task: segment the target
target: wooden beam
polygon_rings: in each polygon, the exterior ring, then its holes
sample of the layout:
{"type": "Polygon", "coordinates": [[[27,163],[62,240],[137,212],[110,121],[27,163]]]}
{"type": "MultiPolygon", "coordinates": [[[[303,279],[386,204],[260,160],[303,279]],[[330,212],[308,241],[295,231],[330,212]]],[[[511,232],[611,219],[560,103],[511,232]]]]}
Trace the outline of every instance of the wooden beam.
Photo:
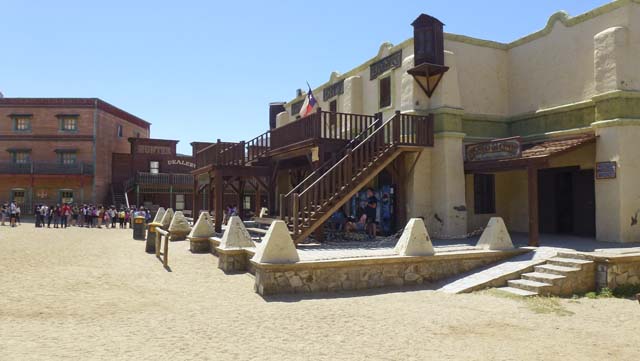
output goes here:
{"type": "Polygon", "coordinates": [[[223,202],[224,188],[222,176],[217,175],[214,179],[215,184],[214,193],[215,193],[214,198],[214,223],[216,232],[222,232],[222,227],[221,229],[223,218],[223,202]]]}
{"type": "Polygon", "coordinates": [[[532,165],[527,168],[528,174],[528,198],[529,220],[529,238],[528,245],[535,247],[539,246],[539,219],[538,188],[538,168],[532,165]]]}

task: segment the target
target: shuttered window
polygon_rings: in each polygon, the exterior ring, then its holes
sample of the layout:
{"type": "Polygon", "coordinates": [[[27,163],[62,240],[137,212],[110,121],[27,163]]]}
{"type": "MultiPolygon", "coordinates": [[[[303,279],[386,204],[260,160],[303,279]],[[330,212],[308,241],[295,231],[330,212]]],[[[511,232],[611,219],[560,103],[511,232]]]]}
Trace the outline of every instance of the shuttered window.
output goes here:
{"type": "Polygon", "coordinates": [[[475,214],[491,214],[495,213],[495,176],[492,174],[474,174],[474,208],[475,214]]]}

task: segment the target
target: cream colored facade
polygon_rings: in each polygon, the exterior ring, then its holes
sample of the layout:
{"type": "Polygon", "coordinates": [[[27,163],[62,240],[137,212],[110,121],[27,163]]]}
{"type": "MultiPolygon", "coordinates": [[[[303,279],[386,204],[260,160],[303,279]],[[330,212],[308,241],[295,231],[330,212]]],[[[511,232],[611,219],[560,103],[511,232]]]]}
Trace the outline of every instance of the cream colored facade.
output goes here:
{"type": "MultiPolygon", "coordinates": [[[[366,114],[382,112],[384,120],[390,118],[395,110],[416,114],[435,113],[435,146],[422,151],[405,187],[408,195],[407,217],[423,217],[431,234],[460,235],[484,225],[492,216],[501,215],[510,231],[526,232],[528,224],[526,169],[496,173],[496,214],[475,215],[473,204],[473,175],[464,174],[463,144],[518,135],[528,142],[582,133],[598,135],[596,143],[552,159],[551,167],[576,166],[582,169],[594,169],[596,162],[617,161],[616,179],[595,180],[596,206],[596,238],[603,241],[624,242],[640,241],[640,226],[631,221],[640,213],[640,56],[640,0],[619,0],[573,18],[562,11],[552,15],[544,29],[510,43],[501,43],[445,33],[445,64],[450,68],[431,98],[427,97],[406,70],[413,68],[413,38],[396,45],[384,43],[373,58],[344,74],[332,73],[328,82],[315,89],[314,93],[322,109],[329,110],[329,101],[336,100],[338,112],[366,114]],[[370,64],[401,50],[402,65],[370,80],[370,64]],[[379,80],[391,75],[392,102],[390,107],[379,108],[379,80]],[[325,101],[321,90],[339,81],[344,81],[344,93],[325,101]]],[[[287,111],[277,115],[277,126],[293,121],[292,106],[304,99],[304,94],[286,104],[287,111]]],[[[406,159],[407,165],[415,159],[406,159]]]]}

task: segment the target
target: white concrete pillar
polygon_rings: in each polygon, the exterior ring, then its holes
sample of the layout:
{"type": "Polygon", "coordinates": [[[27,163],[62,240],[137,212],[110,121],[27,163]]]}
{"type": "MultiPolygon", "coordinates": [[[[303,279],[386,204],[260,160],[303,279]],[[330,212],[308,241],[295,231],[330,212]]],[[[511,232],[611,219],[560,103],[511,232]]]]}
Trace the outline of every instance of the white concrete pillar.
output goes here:
{"type": "Polygon", "coordinates": [[[514,248],[512,241],[502,217],[492,217],[489,221],[480,238],[476,246],[477,248],[487,250],[509,250],[514,248]]]}
{"type": "Polygon", "coordinates": [[[627,59],[628,43],[627,28],[623,27],[611,27],[599,33],[594,36],[594,64],[595,86],[597,94],[622,89],[629,89],[631,84],[627,81],[629,77],[627,73],[628,69],[627,59]]]}
{"type": "Polygon", "coordinates": [[[231,216],[227,224],[227,227],[221,239],[219,247],[223,249],[242,247],[254,247],[254,244],[245,226],[240,217],[236,216],[231,216]]]}
{"type": "Polygon", "coordinates": [[[464,165],[462,150],[463,133],[449,132],[436,133],[431,159],[431,195],[433,215],[427,221],[428,228],[437,234],[454,236],[466,234],[467,230],[467,210],[466,212],[464,165]]]}
{"type": "Polygon", "coordinates": [[[640,225],[637,220],[640,215],[640,142],[640,119],[617,119],[592,123],[598,137],[596,145],[596,162],[615,161],[617,166],[615,179],[595,179],[596,207],[596,236],[598,241],[617,242],[640,242],[640,225]]]}

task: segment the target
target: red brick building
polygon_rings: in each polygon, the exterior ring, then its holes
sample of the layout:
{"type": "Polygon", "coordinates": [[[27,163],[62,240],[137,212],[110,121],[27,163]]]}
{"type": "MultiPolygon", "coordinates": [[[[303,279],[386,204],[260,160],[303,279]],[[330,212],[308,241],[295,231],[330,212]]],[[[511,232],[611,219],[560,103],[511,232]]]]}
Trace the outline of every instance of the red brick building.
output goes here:
{"type": "Polygon", "coordinates": [[[87,203],[104,203],[108,202],[112,179],[112,153],[129,153],[131,149],[129,138],[149,138],[150,123],[97,98],[0,98],[0,202],[14,200],[21,205],[23,213],[31,213],[37,203],[54,204],[64,202],[87,203]]]}

